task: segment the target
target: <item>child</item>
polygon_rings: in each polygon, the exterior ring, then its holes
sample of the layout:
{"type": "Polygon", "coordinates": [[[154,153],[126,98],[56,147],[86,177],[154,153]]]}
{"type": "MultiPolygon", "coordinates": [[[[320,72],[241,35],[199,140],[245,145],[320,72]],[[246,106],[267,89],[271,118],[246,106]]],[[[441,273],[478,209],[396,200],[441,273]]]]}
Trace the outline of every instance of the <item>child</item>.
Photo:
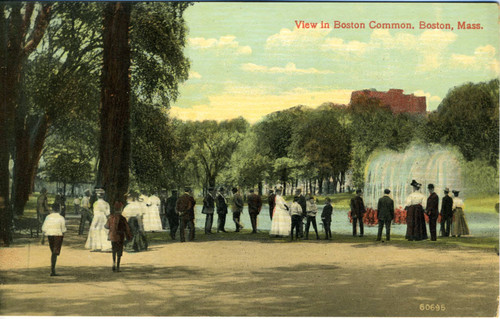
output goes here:
{"type": "Polygon", "coordinates": [[[120,272],[120,264],[121,258],[123,251],[124,239],[131,240],[132,238],[132,234],[129,226],[125,217],[121,215],[123,204],[120,202],[116,201],[114,205],[114,212],[109,216],[107,221],[104,227],[109,229],[109,239],[112,245],[112,255],[113,261],[112,272],[120,272]]]}
{"type": "Polygon", "coordinates": [[[321,217],[325,230],[325,235],[326,235],[325,239],[327,239],[327,240],[332,238],[330,226],[331,224],[331,218],[333,209],[331,203],[331,199],[327,197],[326,199],[325,197],[325,205],[322,211],[321,217]]]}
{"type": "Polygon", "coordinates": [[[316,234],[316,239],[319,239],[319,236],[317,228],[316,220],[317,208],[314,197],[313,196],[309,194],[306,198],[307,202],[306,201],[306,206],[307,218],[305,235],[307,240],[308,238],[309,229],[311,222],[312,224],[316,234]]]}
{"type": "Polygon", "coordinates": [[[55,271],[57,257],[60,253],[62,245],[63,239],[63,235],[66,230],[65,220],[63,216],[60,215],[60,204],[55,202],[52,206],[52,210],[50,214],[46,217],[42,227],[42,233],[48,237],[49,245],[52,254],[51,257],[51,272],[50,276],[58,276],[55,271]]]}
{"type": "Polygon", "coordinates": [[[293,234],[294,228],[296,231],[296,240],[297,238],[298,240],[300,223],[302,222],[302,215],[301,217],[302,212],[302,208],[298,202],[299,200],[299,196],[295,196],[290,210],[291,218],[291,240],[293,240],[293,234]]]}

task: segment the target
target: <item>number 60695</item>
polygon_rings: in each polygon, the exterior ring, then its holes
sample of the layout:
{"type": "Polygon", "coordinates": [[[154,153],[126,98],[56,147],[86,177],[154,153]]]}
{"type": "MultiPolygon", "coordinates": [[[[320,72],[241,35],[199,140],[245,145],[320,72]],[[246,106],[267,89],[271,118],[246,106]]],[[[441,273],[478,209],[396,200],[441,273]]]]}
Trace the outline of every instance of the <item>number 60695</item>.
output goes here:
{"type": "Polygon", "coordinates": [[[437,312],[442,311],[446,311],[446,306],[443,304],[421,304],[420,303],[419,308],[421,311],[435,311],[437,312]]]}

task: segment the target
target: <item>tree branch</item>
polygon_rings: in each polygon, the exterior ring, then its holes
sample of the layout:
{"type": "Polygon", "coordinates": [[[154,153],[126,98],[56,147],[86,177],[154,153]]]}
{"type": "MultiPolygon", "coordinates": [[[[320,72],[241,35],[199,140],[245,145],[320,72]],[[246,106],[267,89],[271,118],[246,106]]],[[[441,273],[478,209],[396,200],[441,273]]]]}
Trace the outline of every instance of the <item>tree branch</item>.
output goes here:
{"type": "Polygon", "coordinates": [[[27,56],[35,50],[41,40],[50,21],[52,4],[51,3],[47,3],[42,6],[42,8],[35,21],[33,32],[30,35],[22,51],[22,56],[27,56]]]}

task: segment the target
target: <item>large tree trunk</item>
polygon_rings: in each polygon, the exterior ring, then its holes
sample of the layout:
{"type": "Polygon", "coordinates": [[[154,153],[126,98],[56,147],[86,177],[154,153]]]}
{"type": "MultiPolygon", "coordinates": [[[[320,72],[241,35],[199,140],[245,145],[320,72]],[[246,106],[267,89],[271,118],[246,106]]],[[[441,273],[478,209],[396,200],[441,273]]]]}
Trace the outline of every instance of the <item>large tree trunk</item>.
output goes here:
{"type": "Polygon", "coordinates": [[[47,116],[40,117],[35,125],[30,125],[29,120],[25,114],[19,114],[23,112],[18,112],[19,115],[16,120],[15,135],[14,167],[13,172],[12,202],[14,215],[22,215],[26,204],[32,191],[38,165],[42,152],[49,124],[47,116]]]}
{"type": "Polygon", "coordinates": [[[130,54],[129,31],[131,4],[124,2],[108,2],[105,8],[104,19],[103,42],[104,47],[100,112],[100,131],[99,165],[97,182],[106,190],[107,198],[112,208],[115,201],[125,201],[125,195],[128,191],[129,179],[130,151],[130,54]]]}
{"type": "Polygon", "coordinates": [[[10,228],[12,211],[10,197],[10,184],[9,165],[10,155],[14,150],[14,126],[16,115],[18,99],[18,94],[20,90],[20,78],[22,71],[22,64],[37,47],[44,34],[50,19],[50,13],[52,4],[48,3],[43,4],[34,21],[33,29],[30,26],[35,6],[34,2],[24,4],[20,3],[0,4],[0,130],[0,184],[0,199],[4,204],[0,206],[0,230],[5,246],[10,244],[10,228]],[[5,11],[8,7],[11,13],[6,18],[5,11]]]}

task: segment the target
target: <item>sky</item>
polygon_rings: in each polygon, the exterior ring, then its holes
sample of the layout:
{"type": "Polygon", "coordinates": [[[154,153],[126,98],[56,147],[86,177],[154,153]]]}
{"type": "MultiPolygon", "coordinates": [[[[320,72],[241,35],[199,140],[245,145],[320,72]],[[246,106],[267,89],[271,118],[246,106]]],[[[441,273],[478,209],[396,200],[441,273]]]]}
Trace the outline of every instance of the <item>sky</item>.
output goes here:
{"type": "Polygon", "coordinates": [[[241,116],[255,124],[267,114],[299,105],[316,107],[325,102],[348,104],[352,90],[371,89],[386,91],[392,88],[404,89],[404,93],[427,97],[427,111],[434,111],[450,89],[463,83],[489,81],[499,75],[499,44],[498,5],[493,3],[242,3],[198,2],[186,10],[185,17],[189,29],[187,46],[185,52],[191,63],[189,80],[180,85],[180,96],[171,106],[170,114],[183,120],[224,120],[241,116]],[[364,24],[365,28],[335,28],[335,21],[349,25],[353,23],[364,24]],[[405,28],[377,28],[378,23],[394,23],[405,24],[405,28]],[[421,21],[430,27],[434,24],[450,25],[450,29],[437,29],[421,28],[421,21]],[[459,23],[476,25],[477,29],[459,29],[459,23]],[[305,28],[305,23],[317,23],[316,27],[305,28]]]}

